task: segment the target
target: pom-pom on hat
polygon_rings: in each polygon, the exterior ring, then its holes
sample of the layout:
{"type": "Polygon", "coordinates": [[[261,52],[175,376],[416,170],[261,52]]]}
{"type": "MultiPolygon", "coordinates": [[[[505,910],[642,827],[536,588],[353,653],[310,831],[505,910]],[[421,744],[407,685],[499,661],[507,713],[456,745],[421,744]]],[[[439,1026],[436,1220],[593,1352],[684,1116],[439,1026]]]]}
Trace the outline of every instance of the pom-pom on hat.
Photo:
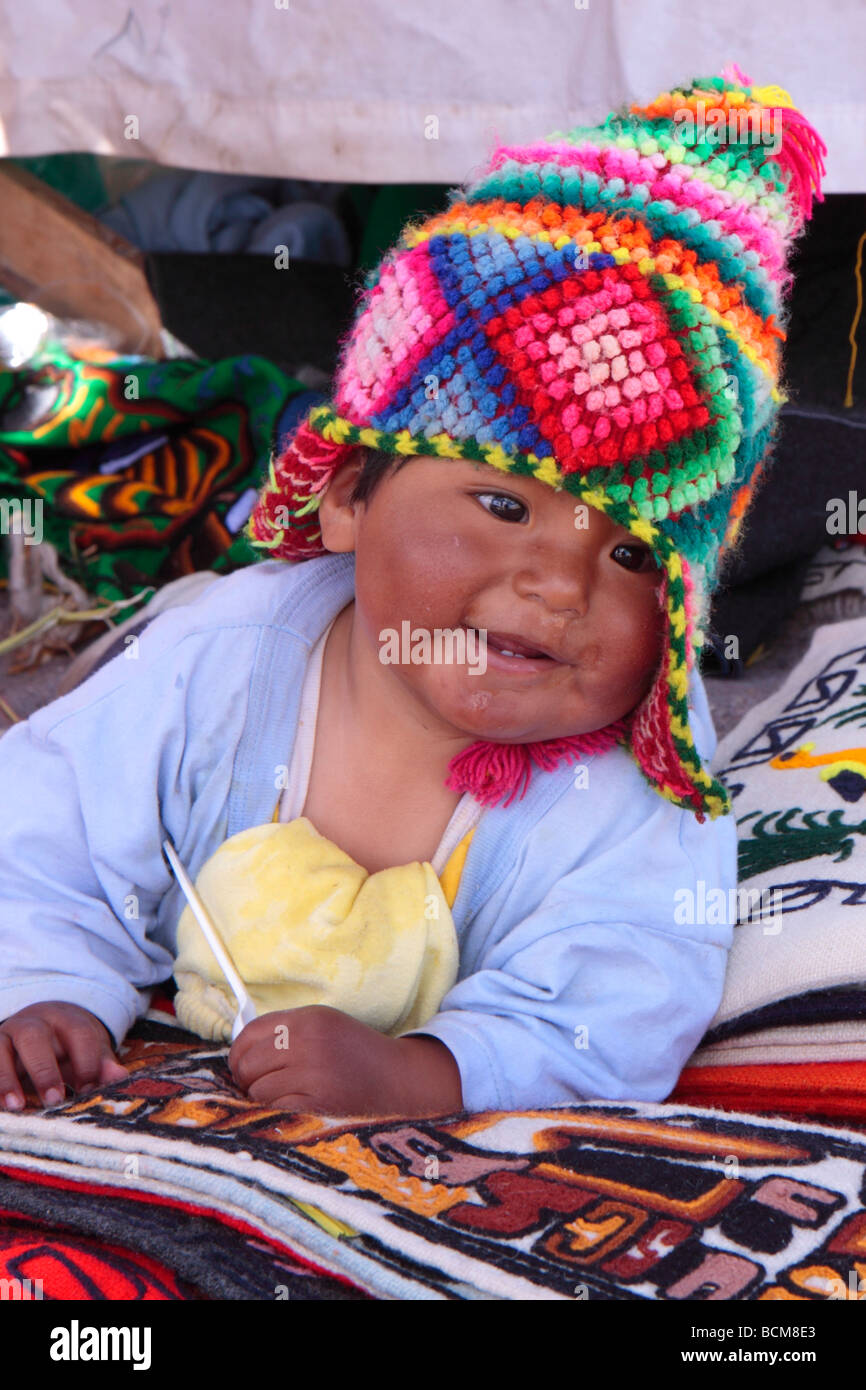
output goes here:
{"type": "Polygon", "coordinates": [[[359,444],[389,453],[479,460],[514,475],[530,475],[606,513],[652,549],[664,573],[659,596],[666,612],[666,640],[653,687],[635,711],[605,729],[577,737],[519,746],[480,740],[452,760],[448,785],[492,804],[524,793],[534,763],[542,768],[622,743],[659,794],[703,819],[730,812],[728,791],[703,768],[689,725],[688,675],[705,640],[703,627],[722,558],[734,548],[772,443],[783,395],[780,376],[788,252],[820,192],[825,145],[780,88],[755,86],[734,66],[721,77],[704,79],[609,116],[600,126],[559,132],[530,145],[497,147],[482,177],[450,193],[448,210],[405,227],[398,242],[368,277],[340,353],[332,404],[314,407],[275,459],[245,532],[270,557],[301,560],[324,553],[316,514],[323,489],[359,444]]]}

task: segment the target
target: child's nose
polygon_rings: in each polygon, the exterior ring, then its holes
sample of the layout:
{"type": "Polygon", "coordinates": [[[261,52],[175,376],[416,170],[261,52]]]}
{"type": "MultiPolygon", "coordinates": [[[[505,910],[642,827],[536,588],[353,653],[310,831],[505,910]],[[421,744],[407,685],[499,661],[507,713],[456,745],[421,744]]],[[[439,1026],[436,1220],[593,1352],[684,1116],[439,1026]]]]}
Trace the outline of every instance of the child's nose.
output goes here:
{"type": "Polygon", "coordinates": [[[549,554],[537,564],[524,566],[516,575],[514,582],[515,591],[520,597],[539,601],[549,610],[551,621],[555,619],[567,620],[576,617],[585,617],[588,611],[592,592],[592,567],[587,557],[575,555],[563,561],[549,554]]]}

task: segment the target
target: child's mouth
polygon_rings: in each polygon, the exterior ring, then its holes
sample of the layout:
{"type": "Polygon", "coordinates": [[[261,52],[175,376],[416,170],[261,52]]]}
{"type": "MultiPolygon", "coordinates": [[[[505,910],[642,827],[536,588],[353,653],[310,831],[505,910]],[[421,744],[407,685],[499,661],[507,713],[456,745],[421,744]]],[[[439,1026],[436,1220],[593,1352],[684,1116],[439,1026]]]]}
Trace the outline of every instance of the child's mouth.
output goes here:
{"type": "Polygon", "coordinates": [[[502,634],[487,630],[486,641],[482,640],[479,629],[466,627],[466,630],[475,634],[476,639],[485,653],[487,664],[497,669],[528,674],[548,671],[553,667],[561,664],[557,659],[508,634],[502,634]]]}

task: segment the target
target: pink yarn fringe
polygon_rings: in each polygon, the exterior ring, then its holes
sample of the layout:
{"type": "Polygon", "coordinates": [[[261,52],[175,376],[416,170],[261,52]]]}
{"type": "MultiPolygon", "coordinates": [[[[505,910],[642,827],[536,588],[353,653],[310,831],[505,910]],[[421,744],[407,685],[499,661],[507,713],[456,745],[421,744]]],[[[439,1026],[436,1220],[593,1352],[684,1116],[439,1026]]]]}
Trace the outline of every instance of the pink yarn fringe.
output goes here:
{"type": "Polygon", "coordinates": [[[811,216],[813,203],[813,184],[815,198],[822,202],[821,178],[827,172],[822,158],[827,152],[827,147],[814,128],[799,112],[789,108],[778,108],[782,119],[782,137],[780,150],[774,157],[779,166],[790,173],[789,193],[793,195],[796,212],[801,224],[811,216]]]}
{"type": "Polygon", "coordinates": [[[579,761],[582,756],[606,752],[612,747],[627,740],[632,716],[627,716],[601,729],[576,736],[524,744],[508,744],[479,740],[451,759],[445,785],[454,791],[469,792],[483,805],[492,806],[501,802],[507,807],[516,799],[522,799],[528,790],[533,763],[546,771],[552,770],[564,760],[579,761]]]}
{"type": "Polygon", "coordinates": [[[731,62],[724,67],[720,75],[726,81],[738,84],[746,90],[750,89],[753,84],[752,79],[744,74],[736,63],[731,62]]]}
{"type": "MultiPolygon", "coordinates": [[[[766,109],[780,110],[782,122],[782,139],[780,151],[774,160],[790,175],[789,191],[792,195],[800,225],[811,216],[813,203],[813,184],[815,198],[822,203],[821,179],[826,172],[822,157],[827,154],[827,147],[814,128],[799,111],[786,107],[774,107],[766,109]]],[[[723,79],[737,84],[748,92],[753,84],[736,63],[729,63],[721,70],[723,79]]]]}

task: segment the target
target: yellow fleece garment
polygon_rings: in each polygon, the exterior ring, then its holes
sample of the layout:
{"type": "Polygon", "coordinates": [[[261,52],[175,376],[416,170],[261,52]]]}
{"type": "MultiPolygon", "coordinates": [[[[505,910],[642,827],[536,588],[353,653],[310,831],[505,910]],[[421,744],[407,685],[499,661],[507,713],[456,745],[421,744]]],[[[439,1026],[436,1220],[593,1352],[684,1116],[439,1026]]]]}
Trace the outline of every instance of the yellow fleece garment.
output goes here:
{"type": "MultiPolygon", "coordinates": [[[[203,866],[195,883],[259,1014],[317,1003],[336,1007],[391,1037],[419,1027],[433,1017],[458,974],[458,945],[451,910],[473,830],[457,845],[439,879],[429,862],[416,862],[370,874],[303,817],[254,827],[228,838],[203,866]]],[[[188,906],[178,922],[175,1011],[181,1025],[207,1039],[230,1043],[237,1002],[188,906]]]]}

